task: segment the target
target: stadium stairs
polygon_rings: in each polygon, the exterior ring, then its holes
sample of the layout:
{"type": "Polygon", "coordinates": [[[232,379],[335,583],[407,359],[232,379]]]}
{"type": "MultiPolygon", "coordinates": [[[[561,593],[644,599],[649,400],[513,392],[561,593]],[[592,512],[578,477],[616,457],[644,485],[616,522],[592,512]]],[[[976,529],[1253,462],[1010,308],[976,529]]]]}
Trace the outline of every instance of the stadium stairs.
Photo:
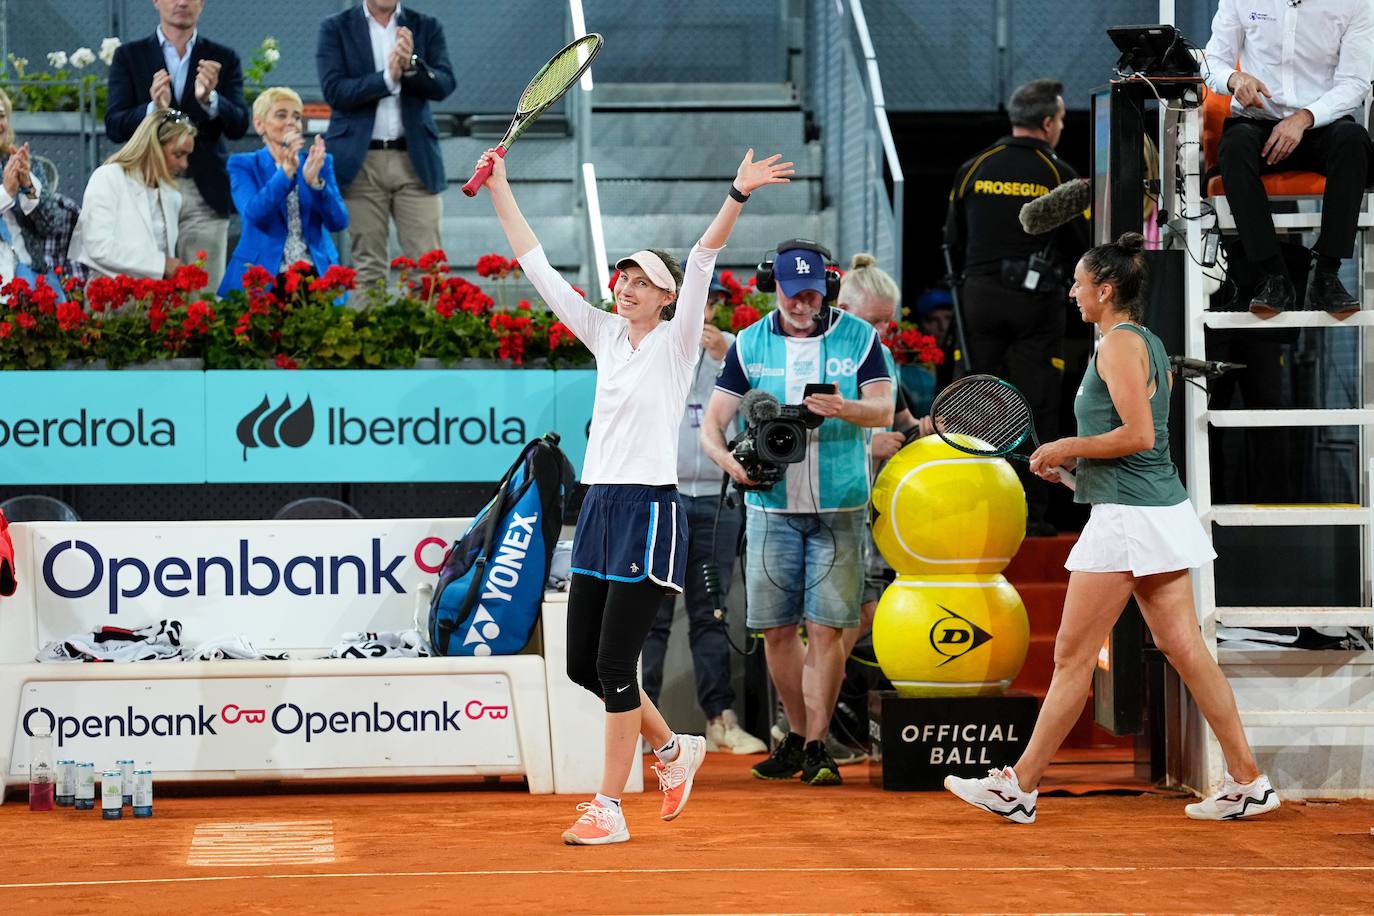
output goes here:
{"type": "MultiPolygon", "coordinates": [[[[596,170],[608,256],[612,259],[646,245],[665,248],[683,258],[719,208],[744,150],[752,146],[760,157],[779,151],[798,164],[791,184],[768,189],[749,202],[719,263],[721,267],[750,273],[763,254],[783,240],[801,236],[825,241],[825,226],[834,222],[822,209],[821,152],[818,143],[805,141],[805,116],[792,88],[785,84],[621,84],[597,82],[593,95],[591,158],[596,170]]],[[[585,220],[577,208],[577,143],[560,117],[547,115],[543,133],[529,133],[513,147],[509,163],[517,197],[554,265],[585,281],[585,220]]],[[[467,200],[460,191],[481,151],[499,140],[506,121],[481,119],[471,123],[473,135],[447,138],[441,142],[450,185],[444,199],[444,239],[452,263],[467,271],[483,253],[505,250],[504,238],[486,200],[467,200]]]]}
{"type": "MultiPolygon", "coordinates": [[[[1064,563],[1076,540],[1076,535],[1062,534],[1055,537],[1026,538],[1004,574],[1017,590],[1025,605],[1030,624],[1030,644],[1024,667],[1013,683],[1013,688],[1031,693],[1042,701],[1049,687],[1054,668],[1053,655],[1055,636],[1059,627],[1068,584],[1068,571],[1064,569],[1064,563]]],[[[1093,722],[1092,705],[1089,701],[1065,742],[1064,748],[1131,748],[1134,742],[1130,736],[1117,737],[1093,722]]]]}

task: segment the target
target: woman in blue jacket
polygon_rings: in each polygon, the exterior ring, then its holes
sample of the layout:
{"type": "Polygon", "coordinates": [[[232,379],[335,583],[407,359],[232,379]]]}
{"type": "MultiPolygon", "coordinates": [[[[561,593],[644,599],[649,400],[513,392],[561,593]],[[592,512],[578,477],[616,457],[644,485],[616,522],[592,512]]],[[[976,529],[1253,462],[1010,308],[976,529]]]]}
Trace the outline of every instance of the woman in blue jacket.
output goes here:
{"type": "Polygon", "coordinates": [[[254,127],[265,143],[257,152],[234,154],[228,162],[232,196],[241,221],[241,236],[230,261],[218,293],[242,287],[242,276],[251,265],[260,265],[275,276],[299,261],[311,263],[316,274],[321,275],[338,262],[338,253],[329,233],[347,229],[349,216],[334,176],[333,157],[326,152],[324,140],[318,136],[307,152],[302,131],[302,102],[297,93],[287,88],[274,87],[264,90],[253,105],[254,127]]]}

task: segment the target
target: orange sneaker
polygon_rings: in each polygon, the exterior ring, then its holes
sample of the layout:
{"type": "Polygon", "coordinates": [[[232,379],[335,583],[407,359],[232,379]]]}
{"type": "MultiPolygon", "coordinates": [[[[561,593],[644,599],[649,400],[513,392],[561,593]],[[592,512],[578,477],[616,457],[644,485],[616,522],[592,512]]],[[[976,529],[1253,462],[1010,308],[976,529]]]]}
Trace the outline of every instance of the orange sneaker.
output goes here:
{"type": "Polygon", "coordinates": [[[679,815],[685,806],[691,793],[693,778],[704,759],[707,744],[703,737],[692,735],[678,735],[679,754],[672,762],[651,767],[658,776],[661,790],[664,794],[661,812],[662,821],[671,821],[679,815]]]}
{"type": "Polygon", "coordinates": [[[584,812],[570,829],[564,832],[562,836],[563,842],[568,845],[600,845],[627,842],[630,837],[623,813],[619,808],[604,807],[594,801],[577,804],[577,810],[584,812]]]}

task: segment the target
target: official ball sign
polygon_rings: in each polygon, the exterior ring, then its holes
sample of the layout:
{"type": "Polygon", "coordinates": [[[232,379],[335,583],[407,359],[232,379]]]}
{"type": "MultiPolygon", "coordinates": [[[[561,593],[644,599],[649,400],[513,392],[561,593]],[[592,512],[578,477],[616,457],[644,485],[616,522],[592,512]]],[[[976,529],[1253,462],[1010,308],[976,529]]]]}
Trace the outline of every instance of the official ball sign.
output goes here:
{"type": "Polygon", "coordinates": [[[1035,697],[1018,693],[994,696],[903,697],[892,691],[870,693],[870,735],[874,748],[870,764],[870,782],[890,790],[915,790],[940,789],[945,775],[981,776],[990,768],[1014,764],[1031,735],[1039,709],[1035,697]]]}
{"type": "Polygon", "coordinates": [[[446,675],[185,679],[114,681],[29,682],[22,691],[9,777],[25,777],[28,771],[30,737],[50,732],[59,757],[105,765],[121,758],[147,762],[159,773],[482,766],[517,766],[521,760],[509,679],[499,674],[446,675]]]}

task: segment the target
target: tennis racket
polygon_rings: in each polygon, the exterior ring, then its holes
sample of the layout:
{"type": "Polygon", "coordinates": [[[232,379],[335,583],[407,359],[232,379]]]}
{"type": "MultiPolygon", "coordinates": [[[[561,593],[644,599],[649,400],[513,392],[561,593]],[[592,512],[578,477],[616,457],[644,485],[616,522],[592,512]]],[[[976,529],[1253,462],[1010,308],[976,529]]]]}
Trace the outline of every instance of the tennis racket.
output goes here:
{"type": "MultiPolygon", "coordinates": [[[[935,399],[931,409],[931,416],[937,433],[947,444],[965,453],[986,457],[1009,457],[1028,463],[1030,455],[1041,444],[1035,432],[1032,410],[1024,395],[1010,383],[991,375],[970,375],[951,383],[935,399]],[[1030,447],[1023,451],[1022,446],[1027,443],[1030,447]]],[[[1060,480],[1071,489],[1076,489],[1076,481],[1072,473],[1062,468],[1055,468],[1060,480]]]]}
{"type": "MultiPolygon", "coordinates": [[[[503,158],[509,148],[535,120],[568,91],[591,65],[605,42],[599,33],[590,33],[575,40],[560,51],[535,74],[519,98],[515,115],[504,137],[496,148],[496,153],[503,158]]],[[[466,196],[473,197],[489,176],[492,169],[490,164],[477,170],[461,190],[466,196]]]]}

